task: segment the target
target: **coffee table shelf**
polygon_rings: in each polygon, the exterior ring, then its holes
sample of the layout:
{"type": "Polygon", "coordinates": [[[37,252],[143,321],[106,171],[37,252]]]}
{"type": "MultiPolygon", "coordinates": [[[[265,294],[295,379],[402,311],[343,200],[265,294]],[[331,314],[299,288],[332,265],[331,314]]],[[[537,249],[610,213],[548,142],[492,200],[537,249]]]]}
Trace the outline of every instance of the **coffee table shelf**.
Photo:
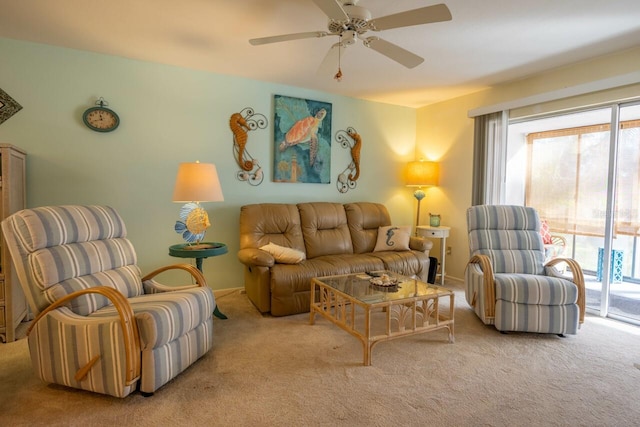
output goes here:
{"type": "Polygon", "coordinates": [[[378,343],[407,336],[430,332],[447,328],[449,342],[454,343],[454,293],[449,289],[428,284],[418,280],[388,272],[386,273],[398,279],[398,286],[384,289],[371,285],[368,276],[364,274],[354,274],[316,278],[312,279],[310,313],[310,324],[315,324],[315,314],[320,315],[354,336],[363,343],[363,362],[366,367],[372,364],[372,348],[378,343]],[[379,311],[383,316],[376,315],[379,311]]]}

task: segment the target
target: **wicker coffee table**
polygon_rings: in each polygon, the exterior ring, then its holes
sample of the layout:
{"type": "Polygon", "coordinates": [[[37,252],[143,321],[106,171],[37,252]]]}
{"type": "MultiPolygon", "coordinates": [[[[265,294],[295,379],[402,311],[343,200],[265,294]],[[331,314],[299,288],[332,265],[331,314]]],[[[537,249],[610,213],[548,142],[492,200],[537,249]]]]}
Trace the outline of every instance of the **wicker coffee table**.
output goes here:
{"type": "Polygon", "coordinates": [[[364,273],[323,277],[312,279],[310,313],[310,324],[314,325],[316,313],[320,315],[359,339],[363,343],[364,365],[371,365],[371,355],[373,347],[379,342],[447,328],[449,342],[454,343],[454,293],[447,288],[431,285],[415,279],[388,272],[383,272],[397,281],[397,285],[378,286],[370,282],[372,277],[364,273]]]}

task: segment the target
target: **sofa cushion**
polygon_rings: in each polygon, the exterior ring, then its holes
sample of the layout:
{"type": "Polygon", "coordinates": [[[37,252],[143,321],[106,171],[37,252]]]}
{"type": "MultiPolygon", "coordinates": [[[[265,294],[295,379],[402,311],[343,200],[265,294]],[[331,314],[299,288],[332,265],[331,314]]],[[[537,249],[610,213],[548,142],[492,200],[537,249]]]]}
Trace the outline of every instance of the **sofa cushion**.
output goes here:
{"type": "Polygon", "coordinates": [[[306,257],[304,252],[294,249],[282,246],[272,243],[266,245],[259,248],[269,253],[274,257],[275,261],[279,263],[292,264],[297,264],[303,261],[306,257]]]}
{"type": "Polygon", "coordinates": [[[384,205],[377,203],[363,202],[345,204],[345,211],[347,216],[348,224],[353,246],[353,252],[357,254],[372,252],[376,244],[378,233],[378,228],[382,226],[387,226],[391,225],[391,220],[387,209],[384,205]]]}
{"type": "Polygon", "coordinates": [[[300,221],[300,216],[297,207],[292,204],[284,204],[265,203],[241,206],[240,214],[240,248],[259,248],[270,243],[302,251],[305,249],[300,221]]]}
{"type": "Polygon", "coordinates": [[[419,251],[385,251],[381,252],[374,252],[369,255],[376,258],[383,262],[383,269],[391,271],[408,276],[417,275],[422,281],[426,282],[428,278],[429,254],[419,251]]]}
{"type": "Polygon", "coordinates": [[[327,255],[309,259],[297,265],[283,264],[275,264],[271,269],[271,305],[270,310],[272,315],[279,316],[308,312],[310,307],[310,284],[312,278],[317,277],[330,276],[369,271],[383,270],[385,266],[381,259],[366,255],[345,254],[341,255],[327,255]]]}
{"type": "Polygon", "coordinates": [[[373,252],[384,251],[404,251],[409,250],[410,232],[410,226],[387,226],[383,227],[379,227],[376,245],[373,252]]]}
{"type": "Polygon", "coordinates": [[[353,253],[353,248],[344,207],[341,203],[319,202],[303,203],[297,205],[299,211],[303,237],[306,250],[307,258],[311,259],[319,256],[328,255],[348,254],[353,253]]]}

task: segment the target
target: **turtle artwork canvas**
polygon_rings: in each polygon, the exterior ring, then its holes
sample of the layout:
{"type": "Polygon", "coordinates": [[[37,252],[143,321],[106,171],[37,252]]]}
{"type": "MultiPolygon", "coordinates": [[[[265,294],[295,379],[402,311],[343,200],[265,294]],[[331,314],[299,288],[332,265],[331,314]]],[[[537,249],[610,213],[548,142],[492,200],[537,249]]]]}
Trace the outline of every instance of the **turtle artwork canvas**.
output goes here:
{"type": "Polygon", "coordinates": [[[274,95],[274,182],[309,183],[330,183],[331,135],[332,105],[326,102],[295,98],[279,95],[274,95]]]}

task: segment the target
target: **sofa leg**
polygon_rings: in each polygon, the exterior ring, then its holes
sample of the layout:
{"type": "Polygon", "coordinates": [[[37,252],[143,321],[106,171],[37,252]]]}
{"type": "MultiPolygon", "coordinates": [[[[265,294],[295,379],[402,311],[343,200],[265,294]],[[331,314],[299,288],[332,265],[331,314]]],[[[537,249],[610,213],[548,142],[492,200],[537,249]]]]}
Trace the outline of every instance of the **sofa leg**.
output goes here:
{"type": "Polygon", "coordinates": [[[567,337],[563,334],[561,333],[556,335],[561,338],[565,338],[567,337]]]}
{"type": "Polygon", "coordinates": [[[140,393],[143,397],[147,398],[148,397],[152,397],[154,394],[154,392],[146,392],[140,391],[140,393]]]}

